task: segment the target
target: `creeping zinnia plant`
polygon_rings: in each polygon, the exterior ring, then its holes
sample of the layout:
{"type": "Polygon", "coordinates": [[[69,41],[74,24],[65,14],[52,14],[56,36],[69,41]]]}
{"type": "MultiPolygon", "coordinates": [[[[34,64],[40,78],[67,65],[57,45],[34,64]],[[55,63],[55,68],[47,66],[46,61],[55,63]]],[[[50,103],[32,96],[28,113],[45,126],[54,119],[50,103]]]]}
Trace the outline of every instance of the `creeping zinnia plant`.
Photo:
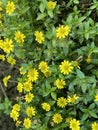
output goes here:
{"type": "Polygon", "coordinates": [[[1,0],[0,3],[0,118],[0,130],[10,130],[8,129],[17,130],[83,130],[98,130],[98,42],[98,11],[97,0],[65,0],[6,0],[1,0]],[[6,125],[2,125],[6,123],[6,125]]]}

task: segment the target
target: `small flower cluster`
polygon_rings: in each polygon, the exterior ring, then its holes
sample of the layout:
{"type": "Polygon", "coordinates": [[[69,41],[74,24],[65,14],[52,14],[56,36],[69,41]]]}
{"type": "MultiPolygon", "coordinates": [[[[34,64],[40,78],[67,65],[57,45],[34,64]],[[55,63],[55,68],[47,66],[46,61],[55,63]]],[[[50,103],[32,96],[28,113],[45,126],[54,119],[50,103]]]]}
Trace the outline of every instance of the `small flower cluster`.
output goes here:
{"type": "Polygon", "coordinates": [[[21,125],[23,121],[23,126],[28,129],[31,127],[31,119],[29,119],[33,117],[31,116],[35,116],[35,108],[31,106],[28,106],[25,111],[27,116],[27,117],[23,119],[25,120],[21,120],[19,119],[21,108],[21,106],[19,104],[15,104],[14,106],[13,104],[13,107],[10,113],[10,116],[13,120],[14,122],[15,120],[16,124],[17,127],[21,125]]]}
{"type": "MultiPolygon", "coordinates": [[[[85,129],[83,125],[84,121],[82,114],[82,109],[78,108],[83,105],[85,109],[89,105],[88,102],[93,101],[93,104],[88,108],[90,112],[86,114],[88,118],[92,120],[97,119],[89,126],[87,126],[87,129],[98,130],[97,113],[97,108],[94,115],[92,108],[98,106],[98,94],[94,87],[97,81],[95,77],[97,77],[97,72],[91,72],[91,77],[86,75],[88,74],[88,70],[95,68],[93,62],[97,64],[97,60],[93,59],[91,54],[94,53],[96,59],[97,47],[95,42],[92,42],[92,45],[86,47],[78,49],[80,42],[76,47],[77,38],[79,38],[78,33],[87,36],[85,37],[89,37],[89,33],[95,32],[97,31],[91,31],[84,30],[82,34],[80,30],[86,29],[86,26],[81,28],[82,23],[84,24],[86,20],[83,21],[80,17],[82,14],[78,17],[78,5],[74,7],[73,11],[67,19],[65,15],[63,20],[61,13],[67,9],[61,8],[64,7],[69,8],[68,3],[72,2],[51,1],[53,0],[45,1],[41,1],[41,0],[29,3],[29,0],[27,3],[23,1],[22,6],[20,1],[18,0],[14,2],[8,0],[7,3],[0,2],[0,26],[2,31],[0,39],[0,63],[7,64],[9,69],[11,68],[12,74],[8,74],[10,71],[5,75],[1,82],[1,86],[3,82],[4,87],[10,86],[11,82],[15,82],[15,86],[17,91],[14,103],[10,112],[10,117],[15,123],[18,128],[25,129],[42,129],[40,130],[49,129],[67,129],[76,130],[85,129]],[[93,91],[91,95],[88,100],[88,96],[89,91],[93,91]],[[86,49],[89,50],[89,54],[84,53],[86,49]],[[84,61],[87,66],[83,68],[84,61]],[[14,75],[14,70],[18,72],[14,75]],[[76,28],[77,33],[73,32],[76,28]],[[81,71],[87,71],[87,74],[81,71]],[[73,27],[77,23],[77,26],[73,28],[73,27]],[[83,102],[83,94],[85,99],[83,102]],[[77,14],[77,17],[72,18],[77,14]],[[13,81],[12,80],[17,78],[17,80],[13,81]],[[71,26],[71,20],[73,21],[71,26]],[[22,7],[23,10],[21,10],[21,5],[22,7]],[[71,29],[73,31],[70,33],[71,29]],[[86,57],[86,60],[83,58],[86,57]],[[82,61],[82,64],[79,62],[82,61]],[[77,114],[77,110],[79,111],[77,114]],[[79,24],[78,22],[79,17],[79,24]],[[68,38],[66,37],[71,36],[68,38]],[[74,113],[73,108],[75,111],[74,113]]],[[[83,45],[86,45],[82,36],[81,43],[83,40],[83,45]]],[[[92,41],[92,37],[86,42],[92,41]]],[[[85,24],[88,28],[89,24],[85,24]]],[[[90,24],[91,29],[93,24],[90,24]]],[[[84,16],[83,19],[87,19],[84,16]]]]}
{"type": "Polygon", "coordinates": [[[51,70],[50,70],[48,65],[47,62],[43,61],[41,61],[39,65],[39,68],[43,74],[47,77],[51,76],[51,70]]]}

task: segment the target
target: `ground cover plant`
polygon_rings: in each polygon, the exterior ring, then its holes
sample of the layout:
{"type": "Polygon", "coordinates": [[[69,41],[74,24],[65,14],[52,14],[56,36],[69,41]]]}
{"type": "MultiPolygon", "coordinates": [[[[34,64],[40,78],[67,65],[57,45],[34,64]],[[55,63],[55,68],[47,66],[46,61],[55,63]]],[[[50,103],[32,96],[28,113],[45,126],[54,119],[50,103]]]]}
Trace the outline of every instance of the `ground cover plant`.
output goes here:
{"type": "Polygon", "coordinates": [[[21,130],[66,130],[98,130],[98,0],[53,0],[55,1],[49,0],[0,0],[0,130],[14,130],[12,129],[21,130]]]}

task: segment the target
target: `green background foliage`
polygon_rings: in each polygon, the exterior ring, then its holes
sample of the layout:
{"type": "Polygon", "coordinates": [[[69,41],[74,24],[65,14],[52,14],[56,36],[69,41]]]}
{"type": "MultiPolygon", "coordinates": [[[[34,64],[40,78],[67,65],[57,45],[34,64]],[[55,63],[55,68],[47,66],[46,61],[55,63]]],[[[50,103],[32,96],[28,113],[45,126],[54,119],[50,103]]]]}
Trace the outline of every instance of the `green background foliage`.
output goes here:
{"type": "MultiPolygon", "coordinates": [[[[55,9],[51,10],[47,10],[47,0],[12,0],[15,4],[16,8],[14,12],[10,15],[6,14],[5,9],[8,0],[1,0],[3,4],[3,12],[2,10],[3,18],[3,26],[0,26],[0,35],[1,39],[7,38],[14,39],[14,35],[15,31],[19,30],[26,36],[25,41],[23,46],[19,46],[14,40],[14,51],[11,55],[16,59],[16,64],[13,66],[5,61],[4,62],[0,60],[0,69],[1,73],[0,78],[2,84],[2,78],[8,74],[10,74],[12,77],[7,88],[4,88],[8,98],[6,99],[0,91],[1,100],[0,105],[0,115],[9,115],[12,107],[12,105],[16,103],[16,98],[19,97],[18,103],[24,106],[21,111],[21,116],[22,120],[25,116],[24,113],[25,109],[28,105],[26,102],[22,101],[20,97],[24,96],[24,92],[22,95],[15,89],[19,81],[24,81],[25,75],[21,76],[18,69],[22,66],[24,71],[28,71],[29,68],[33,67],[37,69],[40,62],[45,61],[47,62],[52,72],[52,76],[46,78],[39,70],[39,77],[37,81],[34,85],[32,92],[34,93],[35,97],[32,103],[36,110],[36,115],[32,118],[32,122],[37,120],[37,123],[32,125],[30,130],[46,130],[50,129],[55,130],[69,130],[69,124],[64,120],[68,117],[75,118],[80,121],[81,126],[81,130],[91,130],[91,124],[98,121],[98,102],[95,102],[95,95],[98,94],[98,1],[96,0],[56,0],[56,5],[55,9]],[[60,71],[58,66],[60,65],[63,60],[73,61],[77,61],[79,63],[80,69],[76,66],[71,74],[64,76],[60,71]],[[58,98],[62,96],[66,98],[69,95],[73,95],[76,94],[80,97],[75,103],[67,105],[66,107],[62,109],[58,107],[56,103],[58,98]],[[60,25],[67,25],[70,27],[70,31],[69,36],[63,39],[56,39],[56,28],[60,25]],[[36,42],[34,34],[36,30],[44,32],[45,41],[41,44],[36,42]],[[52,116],[57,112],[62,114],[63,120],[60,124],[52,125],[52,116]],[[60,78],[66,81],[66,86],[61,90],[57,89],[54,83],[57,78],[60,78]],[[41,107],[41,103],[48,102],[51,106],[52,109],[48,112],[45,112],[41,107]],[[91,61],[87,62],[87,57],[91,57],[91,61]]],[[[17,130],[25,130],[25,128],[20,126],[17,130]]],[[[0,52],[1,54],[5,54],[7,56],[1,49],[0,52]]],[[[12,128],[11,130],[15,129],[12,124],[12,128]]],[[[13,120],[10,121],[13,122],[13,120]]]]}

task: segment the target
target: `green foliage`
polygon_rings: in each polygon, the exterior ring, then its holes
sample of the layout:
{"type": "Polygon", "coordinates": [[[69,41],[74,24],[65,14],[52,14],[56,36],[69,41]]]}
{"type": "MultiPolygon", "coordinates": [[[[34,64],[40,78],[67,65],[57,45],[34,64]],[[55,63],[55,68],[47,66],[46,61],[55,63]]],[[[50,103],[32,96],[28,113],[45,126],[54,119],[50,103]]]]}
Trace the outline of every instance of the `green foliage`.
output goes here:
{"type": "Polygon", "coordinates": [[[11,105],[12,105],[11,101],[6,98],[5,99],[3,103],[0,101],[0,113],[2,113],[2,112],[7,115],[9,115],[11,110],[11,105]]]}
{"type": "MultiPolygon", "coordinates": [[[[19,118],[13,122],[17,123],[17,120],[21,120],[22,123],[18,126],[17,126],[19,130],[26,130],[26,126],[24,124],[24,119],[28,117],[33,122],[29,128],[29,130],[44,130],[48,129],[57,130],[70,130],[70,121],[68,122],[65,120],[68,118],[79,120],[80,124],[81,130],[91,130],[94,122],[98,122],[98,42],[98,4],[97,0],[61,0],[63,1],[57,0],[55,2],[55,7],[48,8],[48,0],[13,0],[15,5],[15,9],[10,15],[6,11],[8,0],[2,0],[2,11],[0,11],[0,15],[3,14],[0,25],[0,55],[4,55],[5,59],[4,61],[0,56],[0,64],[8,67],[7,71],[2,75],[0,83],[4,84],[3,77],[8,76],[6,75],[11,75],[11,79],[7,83],[8,85],[6,89],[4,88],[9,99],[6,99],[2,102],[0,102],[0,113],[4,112],[4,113],[10,116],[12,109],[12,104],[18,104],[22,107],[19,113],[19,118]],[[70,31],[66,37],[60,39],[57,35],[57,30],[61,25],[68,26],[70,31]],[[71,73],[65,74],[61,72],[60,67],[61,64],[64,60],[69,62],[73,68],[71,73]],[[6,53],[4,49],[8,49],[11,47],[2,47],[1,40],[4,44],[5,38],[12,39],[14,48],[10,53],[6,53]],[[58,98],[63,97],[67,100],[67,105],[63,108],[57,105],[58,98]],[[31,117],[27,116],[26,110],[28,106],[34,107],[35,111],[35,116],[31,117]],[[53,119],[54,113],[60,113],[62,117],[62,121],[60,123],[56,123],[53,119]],[[34,99],[29,103],[25,100],[25,95],[30,92],[34,94],[34,99]],[[56,82],[57,79],[64,80],[65,84],[63,89],[58,89],[56,82]],[[42,61],[46,62],[48,67],[47,71],[41,70],[39,65],[42,61]],[[41,103],[47,102],[51,107],[50,111],[44,110],[41,103]],[[29,91],[24,89],[25,83],[31,82],[33,88],[29,91]],[[15,37],[15,33],[19,30],[22,36],[23,34],[25,38],[18,37],[16,41],[15,37]],[[8,57],[10,56],[17,61],[13,65],[12,63],[13,61],[8,62],[8,57]],[[16,93],[9,96],[8,91],[11,90],[11,85],[13,86],[12,89],[16,93]],[[41,32],[43,36],[38,35],[38,40],[36,35],[36,31],[41,32]],[[22,92],[20,92],[20,86],[18,90],[18,86],[20,82],[23,88],[22,92]],[[32,68],[37,70],[38,74],[38,79],[35,75],[35,73],[32,68]],[[33,72],[29,78],[30,70],[33,72]],[[69,96],[72,99],[69,102],[69,96]],[[41,39],[41,43],[37,41],[41,39]],[[36,78],[34,81],[33,78],[36,78]]],[[[30,83],[27,88],[29,88],[30,83]]]]}

